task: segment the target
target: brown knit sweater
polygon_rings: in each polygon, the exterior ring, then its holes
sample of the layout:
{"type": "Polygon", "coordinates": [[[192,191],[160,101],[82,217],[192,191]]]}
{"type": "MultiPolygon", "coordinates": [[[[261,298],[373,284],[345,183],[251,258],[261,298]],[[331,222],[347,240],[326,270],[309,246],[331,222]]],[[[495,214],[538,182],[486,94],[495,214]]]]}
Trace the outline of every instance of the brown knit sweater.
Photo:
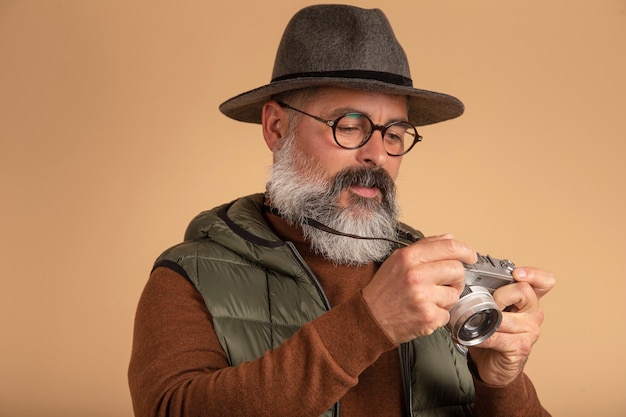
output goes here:
{"type": "MultiPolygon", "coordinates": [[[[361,417],[402,416],[402,396],[400,368],[397,349],[378,325],[362,299],[360,291],[374,275],[378,265],[372,264],[359,268],[336,266],[312,254],[297,232],[272,215],[268,215],[268,220],[279,236],[294,242],[319,279],[333,308],[327,313],[305,326],[281,346],[254,361],[231,367],[213,329],[210,315],[201,296],[188,280],[170,269],[162,267],[155,269],[148,280],[137,309],[132,354],[129,369],[129,382],[136,417],[161,416],[318,416],[341,399],[341,417],[361,417]]],[[[491,388],[476,380],[476,416],[550,416],[541,407],[531,383],[523,374],[507,388],[491,388]]]]}

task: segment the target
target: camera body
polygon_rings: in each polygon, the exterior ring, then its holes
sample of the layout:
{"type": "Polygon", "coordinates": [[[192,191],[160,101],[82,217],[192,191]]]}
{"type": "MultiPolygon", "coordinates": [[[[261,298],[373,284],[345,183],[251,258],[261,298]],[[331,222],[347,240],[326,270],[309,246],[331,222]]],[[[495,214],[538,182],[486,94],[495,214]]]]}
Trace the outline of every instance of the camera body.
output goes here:
{"type": "Polygon", "coordinates": [[[498,328],[502,320],[502,314],[495,302],[492,295],[495,290],[505,285],[515,282],[511,272],[515,269],[515,264],[507,259],[498,259],[478,254],[478,260],[475,264],[465,265],[465,287],[458,301],[450,311],[450,319],[446,327],[450,331],[455,342],[464,346],[473,346],[481,343],[491,336],[498,328]]]}

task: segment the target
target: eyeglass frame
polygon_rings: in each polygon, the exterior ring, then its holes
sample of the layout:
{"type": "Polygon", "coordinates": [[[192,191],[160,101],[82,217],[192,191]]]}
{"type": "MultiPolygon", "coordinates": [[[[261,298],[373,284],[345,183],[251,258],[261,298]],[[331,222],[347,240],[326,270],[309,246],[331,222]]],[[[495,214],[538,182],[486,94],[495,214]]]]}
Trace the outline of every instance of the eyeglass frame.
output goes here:
{"type": "Polygon", "coordinates": [[[351,112],[343,114],[333,120],[325,119],[308,113],[280,101],[276,101],[281,107],[292,110],[310,117],[320,122],[325,124],[332,129],[334,140],[338,146],[344,149],[351,150],[357,149],[364,146],[370,140],[373,135],[374,131],[379,130],[384,143],[385,132],[391,127],[400,123],[409,125],[412,127],[416,134],[411,145],[406,150],[399,154],[393,154],[385,149],[385,152],[390,156],[401,156],[405,155],[419,142],[424,138],[419,134],[415,125],[407,121],[395,121],[385,125],[376,124],[366,115],[356,112],[351,112]],[[337,139],[336,134],[337,122],[348,115],[357,115],[363,117],[368,120],[371,126],[371,130],[367,136],[362,141],[359,145],[352,147],[342,145],[337,139]]]}

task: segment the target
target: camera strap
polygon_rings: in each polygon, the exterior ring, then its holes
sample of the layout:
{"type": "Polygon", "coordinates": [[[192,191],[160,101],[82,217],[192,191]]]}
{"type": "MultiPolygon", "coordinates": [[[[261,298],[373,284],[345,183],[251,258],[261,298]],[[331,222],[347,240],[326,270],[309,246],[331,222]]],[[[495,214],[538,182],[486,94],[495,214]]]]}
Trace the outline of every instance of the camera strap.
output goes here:
{"type": "MultiPolygon", "coordinates": [[[[322,223],[314,219],[306,216],[303,220],[307,225],[322,231],[336,235],[347,237],[355,239],[366,240],[382,240],[399,245],[404,247],[409,246],[408,244],[399,240],[383,237],[370,237],[347,233],[342,232],[325,225],[322,223]]],[[[264,204],[263,207],[265,211],[277,216],[283,218],[279,210],[274,207],[264,204]]]]}

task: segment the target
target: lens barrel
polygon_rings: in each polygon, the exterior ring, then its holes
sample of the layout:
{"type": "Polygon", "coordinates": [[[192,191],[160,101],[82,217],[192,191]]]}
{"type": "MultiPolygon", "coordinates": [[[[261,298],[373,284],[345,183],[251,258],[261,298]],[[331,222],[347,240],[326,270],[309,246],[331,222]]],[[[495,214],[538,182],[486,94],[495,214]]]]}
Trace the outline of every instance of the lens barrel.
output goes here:
{"type": "Polygon", "coordinates": [[[502,313],[498,308],[490,292],[485,288],[478,286],[466,286],[464,291],[460,299],[450,311],[450,318],[449,322],[446,326],[451,333],[454,340],[458,343],[465,346],[473,346],[481,343],[490,337],[498,328],[502,320],[502,313]]]}

